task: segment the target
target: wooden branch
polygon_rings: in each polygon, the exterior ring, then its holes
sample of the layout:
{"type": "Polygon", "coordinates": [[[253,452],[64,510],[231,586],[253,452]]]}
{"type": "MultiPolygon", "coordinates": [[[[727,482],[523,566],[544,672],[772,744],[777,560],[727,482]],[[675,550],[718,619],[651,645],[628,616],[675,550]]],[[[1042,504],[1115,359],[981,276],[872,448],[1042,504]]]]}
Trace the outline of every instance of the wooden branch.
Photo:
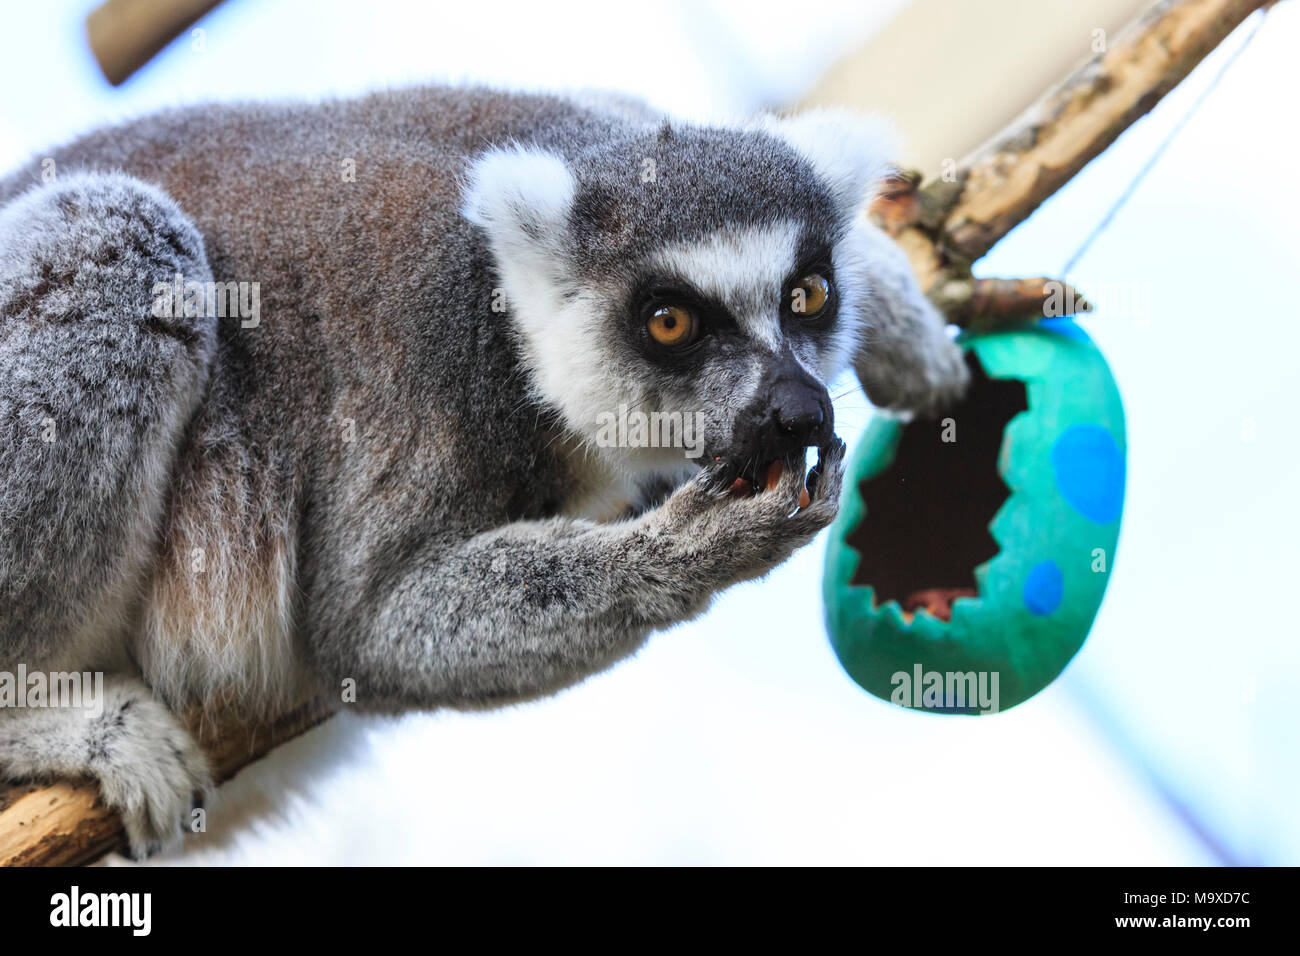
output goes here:
{"type": "Polygon", "coordinates": [[[1114,39],[1104,53],[1097,55],[1048,92],[1001,133],[958,164],[959,191],[927,188],[935,212],[946,212],[940,234],[942,245],[973,262],[1152,108],[1251,13],[1263,6],[1265,0],[1162,0],[1114,39]]]}
{"type": "Polygon", "coordinates": [[[965,328],[984,331],[1032,322],[1047,316],[1055,316],[1091,311],[1091,306],[1084,296],[1067,283],[1042,277],[1015,279],[959,277],[946,277],[933,285],[928,293],[931,300],[950,321],[965,328]],[[1054,308],[1054,303],[1070,303],[1067,309],[1054,308]]]}
{"type": "MultiPolygon", "coordinates": [[[[903,175],[872,208],[872,215],[904,248],[923,287],[950,320],[971,327],[988,328],[1042,316],[1049,279],[973,279],[969,266],[1158,101],[1263,0],[1163,0],[1119,36],[1108,51],[1078,69],[996,137],[961,162],[953,182],[938,181],[922,186],[918,175],[903,175]]],[[[0,864],[78,864],[94,859],[121,843],[121,823],[98,803],[93,786],[85,783],[0,788],[0,864]]],[[[198,731],[222,779],[325,718],[325,709],[307,704],[268,726],[238,725],[198,731]]]]}
{"type": "Polygon", "coordinates": [[[89,14],[86,21],[87,37],[92,51],[106,79],[114,86],[120,85],[168,44],[217,5],[221,0],[107,0],[89,14]]]}
{"type": "Polygon", "coordinates": [[[1107,49],[1080,66],[988,142],[957,163],[954,175],[922,185],[916,173],[903,173],[872,206],[871,216],[900,243],[910,258],[917,277],[935,305],[955,324],[983,328],[1015,324],[1044,315],[1033,304],[1045,300],[1044,279],[973,280],[971,265],[1149,110],[1250,14],[1270,0],[1161,0],[1112,40],[1107,49]]]}

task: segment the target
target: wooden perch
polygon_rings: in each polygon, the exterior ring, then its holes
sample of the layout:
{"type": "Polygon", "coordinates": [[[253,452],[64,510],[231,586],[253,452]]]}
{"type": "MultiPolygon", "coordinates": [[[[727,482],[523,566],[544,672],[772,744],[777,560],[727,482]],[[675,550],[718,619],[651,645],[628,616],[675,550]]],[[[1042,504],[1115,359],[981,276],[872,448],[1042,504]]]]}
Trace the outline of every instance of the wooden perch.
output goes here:
{"type": "MultiPolygon", "coordinates": [[[[961,161],[952,182],[938,181],[922,186],[917,175],[901,177],[872,208],[873,217],[905,248],[924,289],[951,321],[981,329],[1043,316],[1048,279],[973,279],[969,266],[1109,144],[1129,125],[1148,111],[1263,0],[1163,0],[1116,38],[1109,50],[1080,67],[988,143],[961,161]]],[[[97,803],[94,787],[86,783],[0,788],[0,864],[74,864],[90,861],[119,844],[121,824],[97,803]]],[[[307,705],[268,726],[204,727],[199,735],[222,779],[323,719],[325,710],[307,705]]]]}
{"type": "Polygon", "coordinates": [[[1015,279],[960,277],[949,276],[939,280],[929,290],[929,298],[951,322],[960,326],[981,331],[1024,323],[1048,316],[1058,316],[1090,311],[1092,307],[1083,296],[1067,283],[1042,277],[1015,279]],[[1054,306],[1057,302],[1069,304],[1060,308],[1054,306]]]}
{"type": "Polygon", "coordinates": [[[86,21],[87,38],[92,51],[106,78],[114,86],[120,85],[167,45],[217,5],[221,0],[107,0],[89,14],[86,21]]]}
{"type": "Polygon", "coordinates": [[[1083,64],[986,143],[960,161],[951,176],[922,185],[918,174],[904,173],[887,188],[871,209],[872,217],[903,246],[926,293],[952,323],[986,330],[1044,316],[1044,304],[1056,295],[1073,302],[1077,311],[1086,311],[1086,299],[1062,282],[1045,279],[975,279],[970,265],[1022,221],[1171,90],[1250,13],[1268,4],[1267,0],[1161,0],[1112,40],[1107,49],[1083,64]]]}

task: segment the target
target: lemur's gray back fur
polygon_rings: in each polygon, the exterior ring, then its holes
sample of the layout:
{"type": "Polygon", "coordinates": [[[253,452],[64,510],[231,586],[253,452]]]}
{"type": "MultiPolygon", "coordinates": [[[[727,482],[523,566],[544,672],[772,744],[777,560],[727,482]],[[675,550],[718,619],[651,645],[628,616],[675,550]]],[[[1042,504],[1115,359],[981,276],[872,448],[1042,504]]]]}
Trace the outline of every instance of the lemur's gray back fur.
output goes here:
{"type": "MultiPolygon", "coordinates": [[[[552,514],[567,491],[566,475],[546,446],[553,440],[526,401],[525,382],[502,320],[490,311],[494,281],[484,245],[460,213],[460,180],[468,156],[494,141],[541,138],[576,145],[608,134],[612,124],[557,99],[416,90],[321,105],[219,105],[165,113],[92,134],[53,154],[60,170],[122,170],[156,185],[178,201],[202,234],[214,277],[261,283],[261,322],[255,331],[229,321],[218,328],[216,392],[191,429],[162,533],[164,564],[153,587],[166,612],[186,613],[172,604],[211,602],[200,623],[228,633],[264,630],[235,616],[288,612],[296,593],[321,595],[309,610],[317,640],[326,647],[358,624],[347,612],[338,620],[320,605],[389,575],[411,542],[457,538],[513,520],[552,514]],[[357,182],[344,182],[343,160],[357,161],[357,182]],[[355,421],[356,443],[341,441],[345,418],[355,421]],[[190,571],[194,549],[203,549],[203,574],[190,571]],[[204,595],[206,581],[226,592],[204,595]]],[[[221,665],[203,696],[232,691],[244,703],[279,703],[247,698],[243,684],[251,676],[221,665]]],[[[31,185],[32,171],[20,171],[0,185],[0,203],[31,185]]],[[[195,690],[164,679],[161,688],[171,698],[195,690]]],[[[67,356],[71,368],[95,356],[67,356]]]]}
{"type": "MultiPolygon", "coordinates": [[[[52,153],[59,179],[36,185],[33,166],[0,181],[0,630],[0,669],[95,666],[140,674],[163,703],[268,711],[303,691],[333,694],[348,679],[366,708],[480,704],[549,692],[633,651],[649,631],[696,614],[720,588],[766,572],[834,517],[843,451],[829,443],[810,505],[792,516],[804,475],[790,467],[776,491],[741,500],[720,499],[714,467],[738,448],[738,422],[764,416],[763,372],[777,362],[823,388],[870,325],[889,367],[860,369],[901,405],[924,407],[960,387],[964,366],[896,257],[884,287],[870,281],[878,234],[857,236],[852,215],[887,157],[810,159],[772,127],[704,128],[663,122],[638,109],[471,89],[422,88],[316,105],[228,105],[175,110],[93,133],[52,153]],[[728,347],[688,372],[650,376],[623,328],[636,273],[668,270],[696,249],[735,281],[709,293],[738,320],[728,347]],[[574,516],[643,486],[680,484],[690,463],[596,451],[582,430],[587,407],[573,378],[602,374],[614,395],[656,407],[709,403],[708,467],[657,508],[604,524],[574,516]],[[821,338],[777,328],[781,269],[835,254],[842,316],[821,338]],[[151,289],[178,273],[187,281],[258,282],[261,312],[255,328],[232,318],[157,319],[151,289]],[[547,375],[547,318],[536,291],[554,295],[555,314],[591,322],[591,352],[567,350],[573,369],[547,375]],[[765,243],[790,262],[770,264],[744,244],[765,243]],[[512,299],[506,316],[492,308],[504,289],[512,299]]],[[[145,797],[117,797],[136,848],[166,838],[181,791],[204,786],[201,764],[174,746],[145,797]]],[[[0,714],[0,774],[68,773],[90,738],[72,724],[50,724],[45,763],[31,750],[40,735],[0,714]]],[[[125,675],[118,680],[123,742],[176,723],[125,675]]],[[[122,764],[96,771],[109,794],[122,764]]]]}

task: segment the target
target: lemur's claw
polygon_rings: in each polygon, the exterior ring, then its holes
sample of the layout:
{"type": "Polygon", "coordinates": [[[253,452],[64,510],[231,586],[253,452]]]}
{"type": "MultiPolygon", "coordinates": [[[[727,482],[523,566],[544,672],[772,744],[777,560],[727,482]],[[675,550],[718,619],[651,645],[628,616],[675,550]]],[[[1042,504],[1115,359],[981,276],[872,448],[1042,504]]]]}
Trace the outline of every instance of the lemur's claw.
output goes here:
{"type": "Polygon", "coordinates": [[[806,485],[810,493],[816,493],[818,483],[825,469],[826,462],[834,456],[843,457],[846,452],[845,442],[837,435],[833,435],[831,441],[819,448],[818,461],[808,473],[806,485]]]}

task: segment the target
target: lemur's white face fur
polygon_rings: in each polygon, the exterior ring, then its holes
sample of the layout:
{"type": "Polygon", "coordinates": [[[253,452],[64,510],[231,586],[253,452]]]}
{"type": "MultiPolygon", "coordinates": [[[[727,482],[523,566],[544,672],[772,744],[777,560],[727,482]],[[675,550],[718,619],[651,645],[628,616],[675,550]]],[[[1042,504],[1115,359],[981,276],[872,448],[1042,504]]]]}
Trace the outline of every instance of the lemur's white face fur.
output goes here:
{"type": "Polygon", "coordinates": [[[833,413],[826,385],[848,363],[858,342],[868,282],[866,253],[851,223],[889,166],[890,140],[882,126],[840,114],[819,112],[788,120],[770,119],[739,129],[669,125],[617,132],[597,149],[563,153],[528,144],[490,150],[471,166],[465,214],[485,230],[534,388],[572,432],[628,474],[677,470],[690,461],[730,468],[727,477],[757,478],[766,461],[795,457],[833,440],[833,413]],[[608,423],[637,413],[683,429],[678,447],[609,446],[608,423]],[[703,436],[686,431],[698,421],[703,436]]]}

